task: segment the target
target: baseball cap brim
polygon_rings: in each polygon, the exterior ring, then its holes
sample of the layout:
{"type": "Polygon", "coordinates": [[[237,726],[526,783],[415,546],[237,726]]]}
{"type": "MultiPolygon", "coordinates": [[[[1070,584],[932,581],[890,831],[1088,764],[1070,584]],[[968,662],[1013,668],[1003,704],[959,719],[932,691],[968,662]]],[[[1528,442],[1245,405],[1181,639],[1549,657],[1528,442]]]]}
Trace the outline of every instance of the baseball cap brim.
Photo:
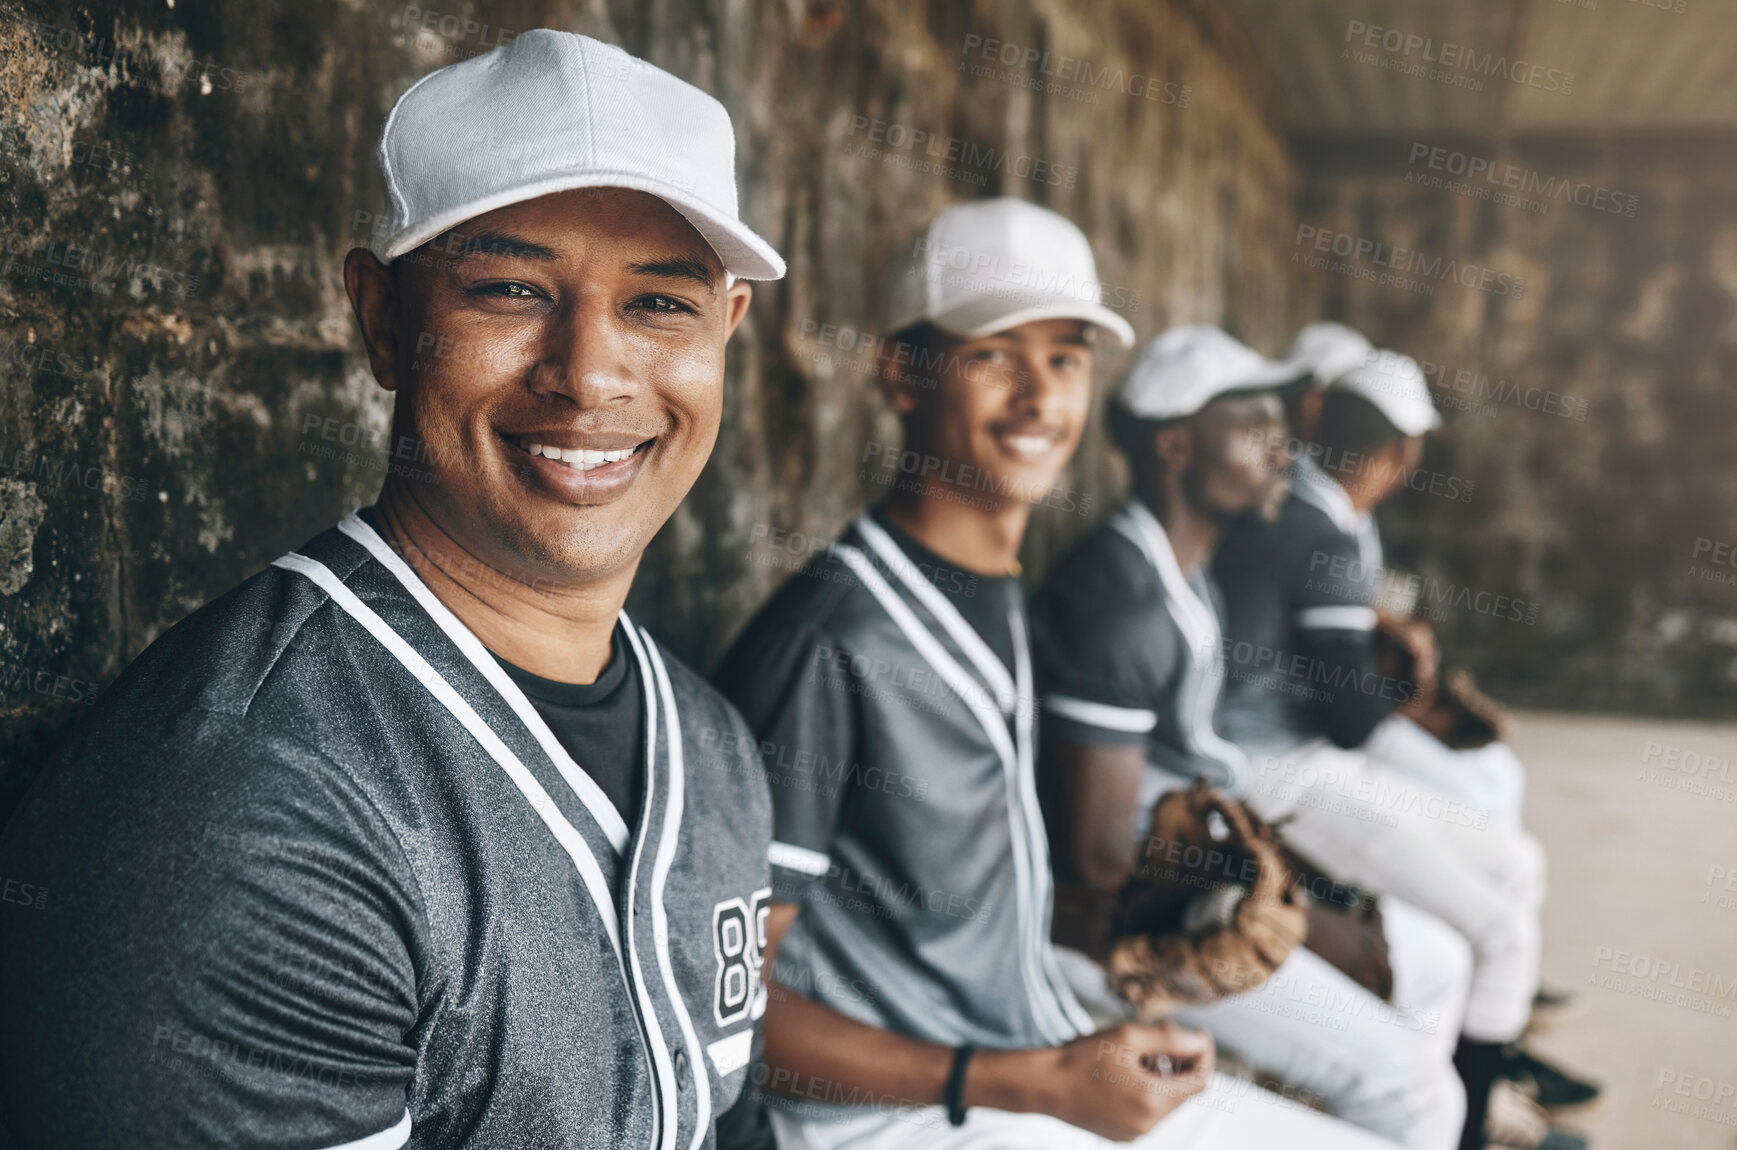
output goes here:
{"type": "Polygon", "coordinates": [[[378,258],[388,263],[466,221],[495,210],[559,192],[583,188],[617,187],[645,192],[663,200],[684,217],[712,247],[726,271],[746,280],[775,280],[784,277],[787,265],[772,246],[735,218],[680,187],[641,175],[616,172],[587,172],[526,184],[463,204],[395,234],[371,249],[378,258]]]}
{"type": "Polygon", "coordinates": [[[930,318],[930,322],[950,334],[967,339],[977,339],[1027,323],[1052,319],[1075,319],[1092,324],[1109,332],[1123,349],[1133,346],[1135,334],[1128,322],[1107,307],[1070,296],[1039,297],[1034,294],[1022,294],[1017,301],[992,294],[968,300],[930,318]]]}

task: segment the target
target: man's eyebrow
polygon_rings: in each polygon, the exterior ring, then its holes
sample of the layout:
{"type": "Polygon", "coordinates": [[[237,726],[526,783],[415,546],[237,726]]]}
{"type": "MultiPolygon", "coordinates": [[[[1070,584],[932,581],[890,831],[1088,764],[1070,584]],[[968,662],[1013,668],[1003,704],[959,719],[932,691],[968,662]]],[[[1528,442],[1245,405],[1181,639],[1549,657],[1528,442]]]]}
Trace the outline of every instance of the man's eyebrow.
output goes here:
{"type": "Polygon", "coordinates": [[[707,264],[696,258],[675,256],[629,264],[627,269],[634,274],[694,281],[708,288],[715,288],[717,276],[707,264]]]}
{"type": "Polygon", "coordinates": [[[457,259],[475,255],[487,255],[553,261],[559,258],[553,250],[547,247],[504,232],[492,230],[468,236],[458,233],[453,235],[462,240],[462,246],[457,259]]]}

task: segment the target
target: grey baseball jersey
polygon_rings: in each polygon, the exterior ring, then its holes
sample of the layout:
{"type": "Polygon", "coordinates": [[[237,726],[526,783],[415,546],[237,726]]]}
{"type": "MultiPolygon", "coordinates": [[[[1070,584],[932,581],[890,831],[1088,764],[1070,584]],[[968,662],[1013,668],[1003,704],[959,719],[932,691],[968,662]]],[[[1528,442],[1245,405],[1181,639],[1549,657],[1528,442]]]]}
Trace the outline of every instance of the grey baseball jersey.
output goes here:
{"type": "Polygon", "coordinates": [[[1380,539],[1373,518],[1356,510],[1341,485],[1305,457],[1291,468],[1292,491],[1274,524],[1242,523],[1228,531],[1219,548],[1212,570],[1223,595],[1226,655],[1231,669],[1219,719],[1224,734],[1252,750],[1276,753],[1324,735],[1343,747],[1359,746],[1382,718],[1411,696],[1412,683],[1383,677],[1376,668],[1374,630],[1383,558],[1380,539]]]}
{"type": "Polygon", "coordinates": [[[746,1078],[762,996],[757,969],[769,891],[770,806],[748,728],[724,700],[622,617],[642,695],[640,805],[631,828],[555,737],[508,675],[361,517],[352,517],[173,628],[131,665],[34,786],[0,840],[0,873],[44,892],[34,904],[0,903],[0,1113],[19,1146],[490,1147],[701,1149],[746,1078]]]}
{"type": "Polygon", "coordinates": [[[864,517],[836,544],[785,585],[744,631],[714,677],[754,727],[772,786],[775,840],[772,849],[774,899],[799,903],[799,913],[778,953],[778,982],[858,1020],[917,1039],[1003,1048],[1059,1044],[1089,1030],[1089,1021],[1061,979],[1048,942],[1052,893],[1046,841],[1034,788],[1032,689],[1023,609],[1016,593],[1008,595],[1005,610],[1015,665],[1004,664],[943,593],[872,517],[864,517]]]}
{"type": "Polygon", "coordinates": [[[1048,739],[1145,745],[1148,762],[1161,770],[1150,775],[1134,818],[1142,824],[1167,775],[1204,779],[1235,792],[1247,757],[1218,734],[1213,723],[1224,674],[1214,590],[1201,570],[1182,571],[1162,526],[1143,503],[1133,499],[1058,561],[1032,603],[1034,646],[1048,739]]]}

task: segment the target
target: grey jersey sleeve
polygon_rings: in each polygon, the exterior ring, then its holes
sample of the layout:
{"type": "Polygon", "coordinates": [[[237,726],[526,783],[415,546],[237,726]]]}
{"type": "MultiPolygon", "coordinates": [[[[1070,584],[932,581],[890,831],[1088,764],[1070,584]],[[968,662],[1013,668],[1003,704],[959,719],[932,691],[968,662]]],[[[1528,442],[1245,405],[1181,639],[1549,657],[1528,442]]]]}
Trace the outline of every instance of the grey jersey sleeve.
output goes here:
{"type": "Polygon", "coordinates": [[[400,1145],[409,1128],[406,1099],[413,1072],[422,904],[398,842],[339,766],[292,737],[261,735],[232,717],[193,713],[165,723],[174,737],[78,744],[38,782],[0,838],[0,873],[30,881],[38,898],[0,903],[0,1111],[17,1147],[236,1146],[305,1150],[383,1135],[382,1145],[400,1145]]]}
{"type": "Polygon", "coordinates": [[[1186,653],[1180,649],[1155,585],[1157,576],[1133,547],[1112,533],[1104,532],[1060,561],[1032,602],[1032,647],[1046,737],[1127,745],[1145,744],[1155,728],[1186,653]]]}
{"type": "Polygon", "coordinates": [[[774,599],[731,649],[714,676],[715,684],[741,712],[756,736],[773,803],[773,842],[770,850],[774,901],[798,902],[805,888],[827,875],[829,852],[853,778],[859,719],[850,689],[849,655],[810,618],[781,610],[781,601],[774,599]]]}

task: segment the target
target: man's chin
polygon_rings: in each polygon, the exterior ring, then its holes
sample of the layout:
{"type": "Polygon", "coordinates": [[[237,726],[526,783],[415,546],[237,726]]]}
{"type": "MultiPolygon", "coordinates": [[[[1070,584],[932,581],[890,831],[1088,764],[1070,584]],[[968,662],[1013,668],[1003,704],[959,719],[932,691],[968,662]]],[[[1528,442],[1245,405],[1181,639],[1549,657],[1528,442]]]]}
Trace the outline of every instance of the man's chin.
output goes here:
{"type": "Polygon", "coordinates": [[[505,517],[496,520],[495,539],[505,554],[504,558],[520,570],[507,573],[521,583],[543,590],[581,586],[605,580],[635,565],[649,536],[614,515],[611,508],[562,506],[549,514],[529,518],[505,517]]]}

